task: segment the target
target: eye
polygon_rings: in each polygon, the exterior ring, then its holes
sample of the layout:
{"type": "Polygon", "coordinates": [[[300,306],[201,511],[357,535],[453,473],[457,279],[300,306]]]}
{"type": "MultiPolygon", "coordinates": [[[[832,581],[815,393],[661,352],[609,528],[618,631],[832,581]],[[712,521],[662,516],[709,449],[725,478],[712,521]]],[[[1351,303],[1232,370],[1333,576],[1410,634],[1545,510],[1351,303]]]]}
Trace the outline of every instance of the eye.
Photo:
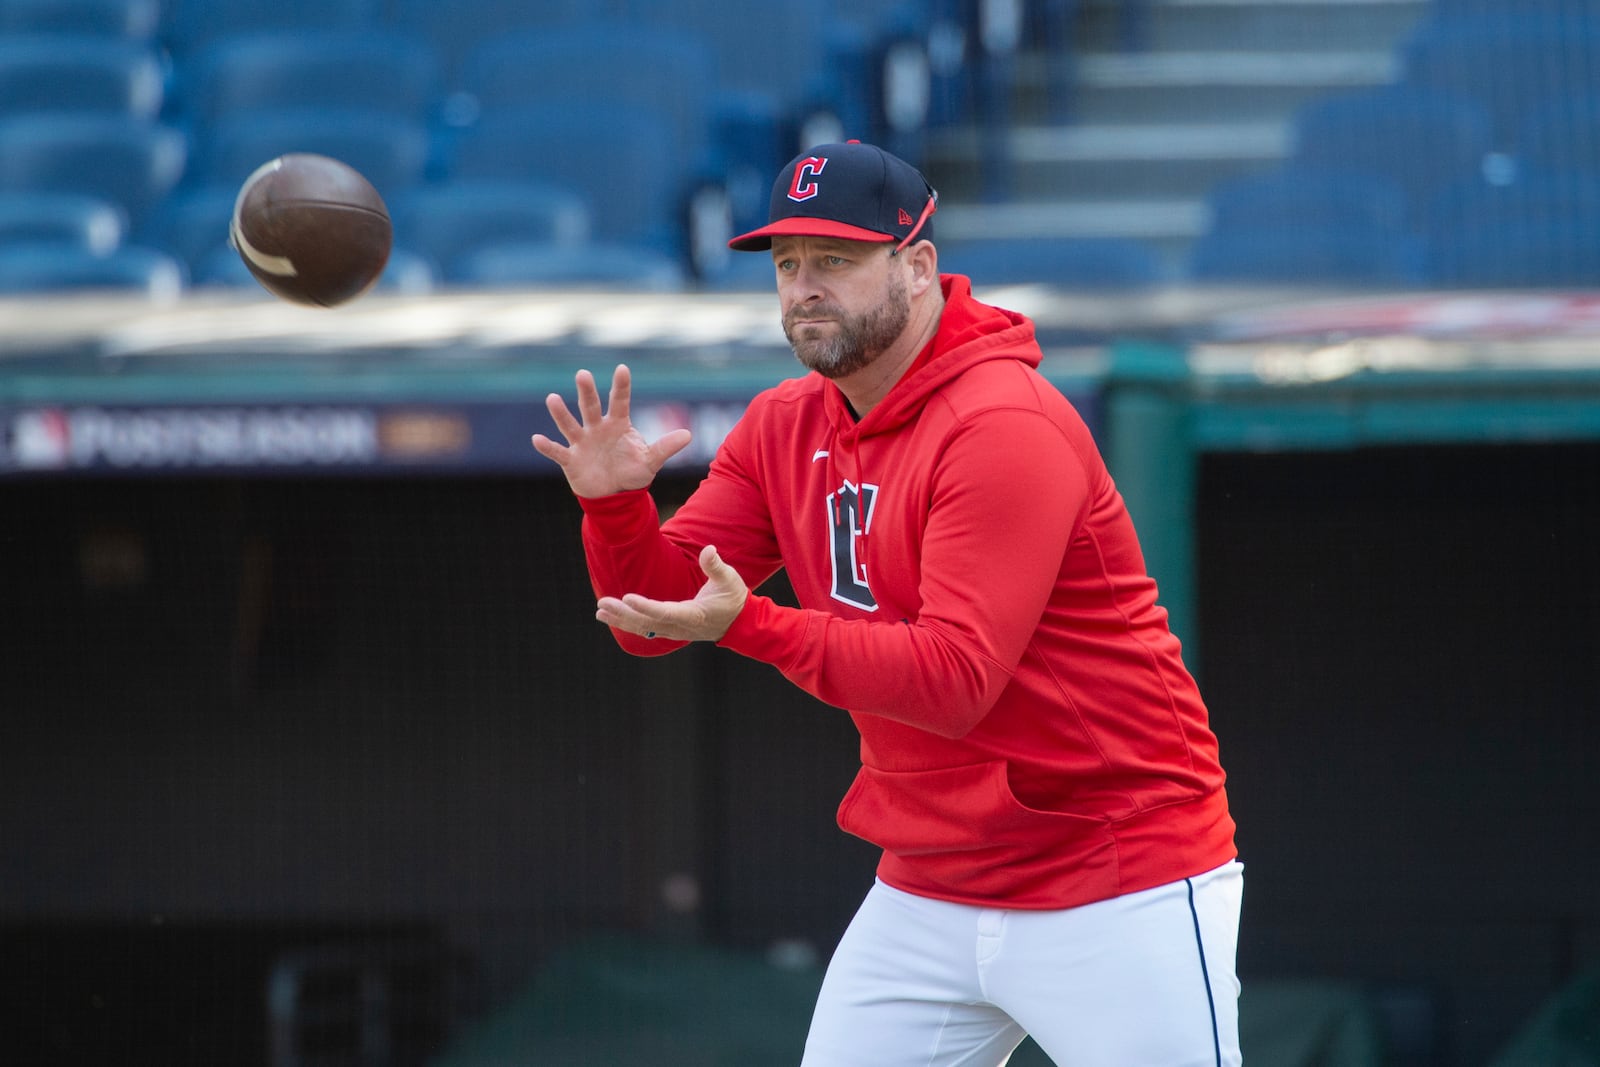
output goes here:
{"type": "Polygon", "coordinates": [[[842,257],[837,255],[828,255],[825,260],[828,266],[833,267],[837,267],[845,264],[846,260],[842,257]]]}

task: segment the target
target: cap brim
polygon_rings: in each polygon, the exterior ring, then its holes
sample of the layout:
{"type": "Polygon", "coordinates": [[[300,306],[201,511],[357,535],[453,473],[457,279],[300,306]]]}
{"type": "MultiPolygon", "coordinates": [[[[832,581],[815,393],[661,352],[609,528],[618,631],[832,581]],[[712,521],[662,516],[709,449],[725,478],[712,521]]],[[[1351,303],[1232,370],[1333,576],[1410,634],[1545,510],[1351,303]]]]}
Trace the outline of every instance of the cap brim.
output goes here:
{"type": "Polygon", "coordinates": [[[772,238],[776,236],[804,236],[827,237],[858,241],[885,243],[899,240],[895,235],[853,226],[832,220],[796,216],[778,220],[768,225],[733,238],[727,243],[730,249],[738,251],[765,251],[770,249],[772,238]]]}

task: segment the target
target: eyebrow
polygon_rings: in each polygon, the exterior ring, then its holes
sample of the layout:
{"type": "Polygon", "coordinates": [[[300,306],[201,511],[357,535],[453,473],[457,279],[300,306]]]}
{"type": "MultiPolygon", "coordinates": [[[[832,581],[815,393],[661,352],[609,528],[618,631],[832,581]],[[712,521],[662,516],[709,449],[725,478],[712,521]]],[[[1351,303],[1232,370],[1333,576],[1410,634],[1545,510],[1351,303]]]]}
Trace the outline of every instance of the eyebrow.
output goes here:
{"type": "MultiPolygon", "coordinates": [[[[822,254],[834,254],[840,252],[855,252],[862,243],[830,238],[818,238],[812,246],[813,251],[822,254]]],[[[797,245],[793,243],[787,243],[780,245],[776,239],[772,247],[773,255],[792,254],[798,251],[797,245]]]]}

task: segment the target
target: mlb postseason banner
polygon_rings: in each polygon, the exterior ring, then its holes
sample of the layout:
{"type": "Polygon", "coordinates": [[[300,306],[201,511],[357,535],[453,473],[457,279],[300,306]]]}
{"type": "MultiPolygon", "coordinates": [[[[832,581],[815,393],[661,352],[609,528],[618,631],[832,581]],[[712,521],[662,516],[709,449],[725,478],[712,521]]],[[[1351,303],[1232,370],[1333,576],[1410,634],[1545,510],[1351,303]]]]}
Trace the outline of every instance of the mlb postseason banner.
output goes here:
{"type": "MultiPolygon", "coordinates": [[[[192,298],[170,307],[100,301],[0,301],[0,478],[209,474],[554,473],[528,442],[534,432],[554,432],[543,401],[551,391],[572,399],[574,372],[587,367],[606,389],[616,363],[634,369],[634,418],[647,438],[685,426],[695,437],[676,465],[702,469],[756,392],[802,372],[783,338],[774,297],[767,294],[482,293],[411,298],[373,296],[332,312],[257,300],[192,298]]],[[[1077,406],[1113,453],[1121,420],[1126,455],[1146,454],[1151,426],[1134,424],[1154,404],[1169,414],[1172,453],[1600,438],[1600,293],[1432,293],[1312,298],[1304,293],[1174,291],[1090,296],[1027,286],[979,291],[979,297],[1033,317],[1045,355],[1041,369],[1077,406]]]]}
{"type": "MultiPolygon", "coordinates": [[[[614,366],[627,362],[634,375],[633,419],[647,438],[684,426],[693,432],[693,443],[672,462],[683,469],[703,468],[756,392],[802,372],[782,336],[775,296],[765,295],[475,294],[418,298],[373,297],[331,312],[256,300],[194,300],[159,310],[142,304],[66,301],[47,307],[0,304],[0,478],[216,474],[555,473],[528,441],[533,432],[555,433],[543,400],[552,391],[572,400],[576,370],[591,369],[605,392],[614,366]]],[[[1097,404],[1093,346],[1078,345],[1054,355],[1046,369],[1095,423],[1097,404]]]]}
{"type": "MultiPolygon", "coordinates": [[[[0,476],[87,474],[198,474],[228,472],[358,473],[447,471],[508,472],[549,467],[530,447],[531,433],[554,431],[538,396],[515,399],[431,403],[423,401],[369,399],[307,403],[238,402],[0,406],[0,476]]],[[[694,431],[694,443],[673,462],[685,467],[704,466],[745,405],[732,399],[644,403],[635,408],[635,420],[649,437],[683,425],[694,431]]]]}

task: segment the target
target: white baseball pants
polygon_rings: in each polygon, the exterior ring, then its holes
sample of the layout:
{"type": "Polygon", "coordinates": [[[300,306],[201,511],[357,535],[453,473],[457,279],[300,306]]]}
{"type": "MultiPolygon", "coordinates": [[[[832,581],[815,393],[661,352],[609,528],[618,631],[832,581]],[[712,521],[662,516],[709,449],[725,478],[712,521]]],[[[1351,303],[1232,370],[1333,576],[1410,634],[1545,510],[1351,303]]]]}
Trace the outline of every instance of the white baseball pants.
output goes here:
{"type": "Polygon", "coordinates": [[[1029,1034],[1058,1067],[1235,1067],[1241,1063],[1237,1021],[1236,950],[1242,894],[1242,865],[1235,861],[1193,878],[1071,909],[1052,911],[989,909],[918,897],[877,882],[850,924],[827,969],[807,1040],[803,1067],[1000,1067],[1029,1034]]]}

